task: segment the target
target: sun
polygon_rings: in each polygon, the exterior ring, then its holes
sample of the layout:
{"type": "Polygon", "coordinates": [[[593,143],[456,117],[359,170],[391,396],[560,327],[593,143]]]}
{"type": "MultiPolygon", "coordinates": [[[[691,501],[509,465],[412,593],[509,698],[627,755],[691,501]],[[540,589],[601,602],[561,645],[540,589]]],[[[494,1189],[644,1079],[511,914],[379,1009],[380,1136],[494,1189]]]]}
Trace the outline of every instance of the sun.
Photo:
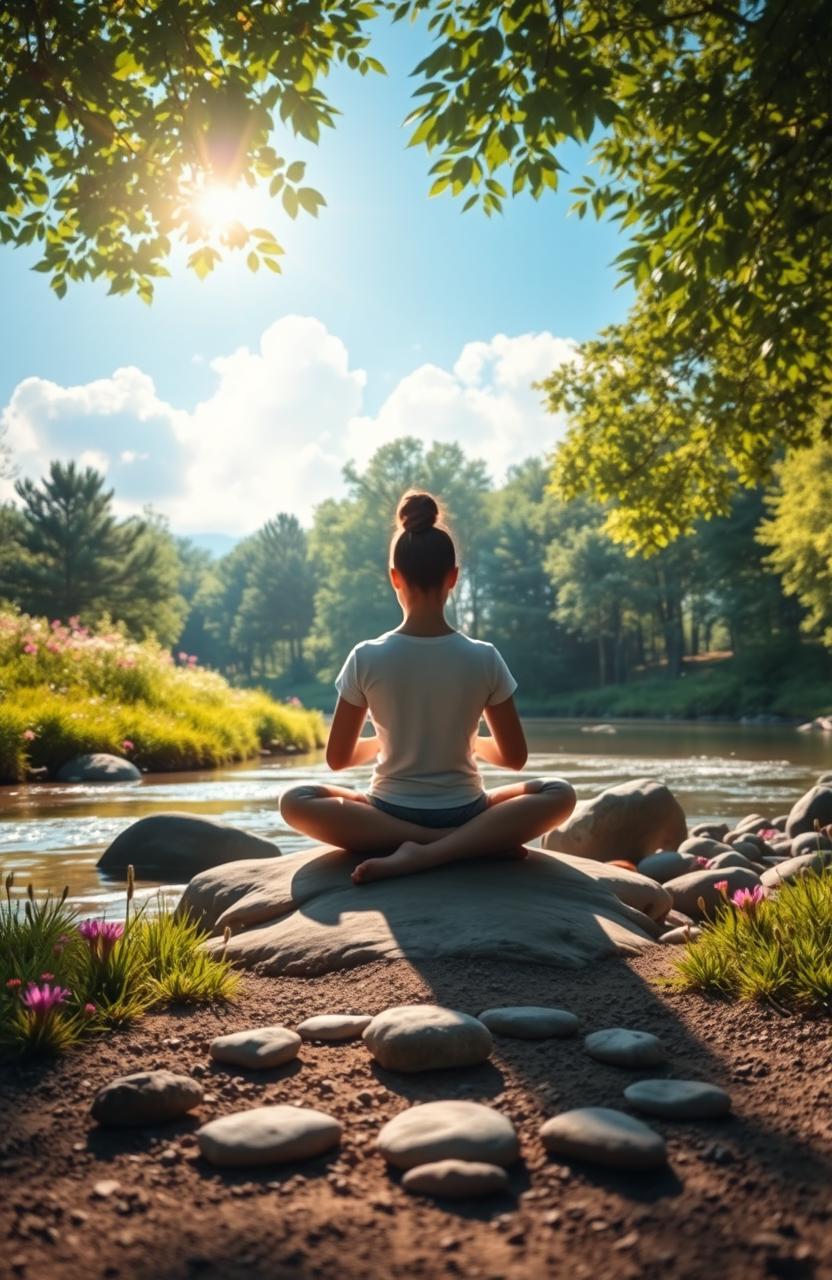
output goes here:
{"type": "Polygon", "coordinates": [[[237,223],[247,227],[262,221],[267,209],[267,198],[264,192],[241,182],[233,186],[210,181],[198,189],[194,195],[191,206],[202,223],[211,231],[222,233],[237,223]]]}

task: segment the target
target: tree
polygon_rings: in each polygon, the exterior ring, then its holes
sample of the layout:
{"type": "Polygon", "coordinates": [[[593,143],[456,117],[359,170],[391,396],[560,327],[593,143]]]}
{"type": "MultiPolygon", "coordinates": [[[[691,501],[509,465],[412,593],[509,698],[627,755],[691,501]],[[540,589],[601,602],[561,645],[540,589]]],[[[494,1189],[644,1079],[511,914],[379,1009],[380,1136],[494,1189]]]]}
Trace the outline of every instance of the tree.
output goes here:
{"type": "Polygon", "coordinates": [[[18,556],[9,576],[12,597],[28,612],[66,619],[73,615],[92,622],[105,613],[128,623],[136,634],[156,633],[165,643],[176,637],[184,615],[183,603],[178,600],[178,562],[165,526],[154,516],[119,522],[112,512],[113,492],[104,489],[104,477],[92,468],[78,469],[74,463],[51,462],[49,474],[38,485],[26,478],[15,485],[23,506],[16,536],[18,556]]]}
{"type": "MultiPolygon", "coordinates": [[[[206,184],[243,185],[265,180],[291,218],[301,209],[316,216],[324,197],[303,183],[305,164],[278,154],[271,142],[277,122],[314,143],[336,114],[319,85],[334,64],[342,63],[363,75],[382,66],[365,54],[365,26],[376,10],[368,0],[313,0],[304,4],[201,3],[197,0],[157,0],[106,4],[85,0],[23,0],[0,10],[0,62],[5,92],[0,130],[0,240],[17,245],[39,243],[44,253],[34,269],[49,273],[55,293],[63,297],[69,281],[102,276],[111,280],[111,294],[136,290],[148,302],[177,236],[196,246],[188,264],[201,276],[210,271],[221,254],[198,201],[206,184]]],[[[278,272],[281,248],[268,229],[249,229],[234,221],[218,236],[223,248],[246,249],[251,270],[263,264],[278,272]]]]}
{"type": "Polygon", "coordinates": [[[311,629],[314,617],[315,573],[308,554],[307,537],[295,516],[281,513],[260,529],[253,539],[252,553],[239,610],[232,626],[232,641],[258,656],[263,667],[271,660],[278,645],[284,649],[284,669],[299,673],[303,664],[303,643],[311,629]]]}
{"type": "Polygon", "coordinates": [[[783,588],[788,595],[796,598],[805,612],[803,627],[810,635],[819,636],[827,648],[832,648],[832,524],[830,520],[832,497],[832,443],[825,441],[785,460],[778,470],[779,487],[769,500],[769,518],[760,526],[759,541],[770,550],[766,563],[782,577],[783,588]]]}

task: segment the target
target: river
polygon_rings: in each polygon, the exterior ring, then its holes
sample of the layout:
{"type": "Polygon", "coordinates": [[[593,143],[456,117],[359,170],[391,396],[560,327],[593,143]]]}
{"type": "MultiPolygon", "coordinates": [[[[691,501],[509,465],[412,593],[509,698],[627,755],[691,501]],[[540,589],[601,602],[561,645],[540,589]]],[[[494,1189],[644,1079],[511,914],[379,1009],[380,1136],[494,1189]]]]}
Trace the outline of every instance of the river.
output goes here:
{"type": "MultiPolygon", "coordinates": [[[[123,899],[123,886],[101,876],[95,866],[101,853],[120,831],[141,816],[170,810],[216,818],[276,841],[287,855],[311,843],[285,828],[278,811],[280,793],[288,786],[329,776],[322,752],[302,756],[271,758],[201,773],[149,775],[135,785],[23,785],[0,788],[0,873],[15,872],[15,892],[22,893],[29,882],[38,890],[69,888],[69,899],[85,913],[103,910],[116,915],[123,899]]],[[[773,817],[788,810],[795,799],[813,784],[818,773],[832,768],[832,737],[798,733],[793,727],[671,722],[617,722],[612,733],[589,732],[586,722],[538,719],[526,722],[531,753],[526,771],[533,775],[548,773],[569,778],[582,798],[622,781],[642,776],[663,778],[676,794],[691,822],[737,818],[753,810],[773,817]]],[[[358,769],[339,775],[341,784],[363,786],[370,770],[358,769]]],[[[158,901],[157,882],[140,881],[137,897],[151,897],[151,909],[158,901]]],[[[516,776],[485,768],[486,785],[493,786],[516,776]]],[[[174,901],[182,886],[166,886],[165,899],[174,901]]]]}

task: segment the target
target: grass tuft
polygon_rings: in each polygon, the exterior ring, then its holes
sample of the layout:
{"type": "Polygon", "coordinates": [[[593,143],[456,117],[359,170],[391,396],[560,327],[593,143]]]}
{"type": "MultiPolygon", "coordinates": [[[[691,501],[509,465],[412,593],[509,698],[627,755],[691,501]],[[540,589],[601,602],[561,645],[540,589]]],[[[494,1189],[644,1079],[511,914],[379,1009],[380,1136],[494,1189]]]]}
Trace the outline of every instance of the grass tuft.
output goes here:
{"type": "Polygon", "coordinates": [[[677,964],[676,985],[683,989],[709,991],[744,1000],[765,1000],[806,1013],[832,1013],[832,868],[782,884],[774,895],[761,902],[755,910],[745,911],[727,903],[704,929],[700,938],[688,946],[677,964]]]}

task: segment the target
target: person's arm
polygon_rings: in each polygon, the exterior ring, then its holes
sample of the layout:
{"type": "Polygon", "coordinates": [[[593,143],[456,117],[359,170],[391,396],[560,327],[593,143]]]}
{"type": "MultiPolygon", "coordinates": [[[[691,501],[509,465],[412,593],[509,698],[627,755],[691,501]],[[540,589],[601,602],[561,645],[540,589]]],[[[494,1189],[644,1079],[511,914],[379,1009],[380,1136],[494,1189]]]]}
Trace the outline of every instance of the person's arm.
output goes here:
{"type": "Polygon", "coordinates": [[[528,750],[524,732],[513,696],[500,703],[486,706],[483,713],[491,736],[479,736],[475,741],[475,752],[480,758],[493,765],[514,770],[522,769],[528,757],[528,750]]]}
{"type": "Polygon", "coordinates": [[[336,771],[371,762],[378,756],[379,742],[375,734],[364,738],[360,736],[367,714],[367,706],[357,706],[343,698],[339,697],[331,725],[326,748],[326,762],[329,768],[336,771]]]}

